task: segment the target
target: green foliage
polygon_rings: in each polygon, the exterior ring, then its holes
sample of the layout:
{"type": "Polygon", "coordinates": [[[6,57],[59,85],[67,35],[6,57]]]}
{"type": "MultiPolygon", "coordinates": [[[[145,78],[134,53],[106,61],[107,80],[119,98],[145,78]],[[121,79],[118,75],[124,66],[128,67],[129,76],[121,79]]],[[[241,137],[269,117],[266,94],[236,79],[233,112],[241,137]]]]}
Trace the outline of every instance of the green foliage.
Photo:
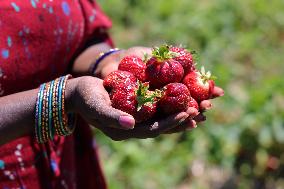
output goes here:
{"type": "Polygon", "coordinates": [[[199,54],[198,67],[203,65],[219,78],[215,82],[225,89],[225,96],[219,99],[213,100],[214,108],[206,113],[207,121],[191,132],[163,136],[156,139],[140,140],[130,140],[122,142],[113,142],[98,131],[97,136],[100,147],[101,157],[110,189],[146,189],[159,188],[163,189],[182,188],[279,188],[284,186],[284,76],[284,1],[278,0],[267,1],[259,0],[242,0],[238,1],[226,0],[207,1],[176,0],[123,0],[100,0],[101,6],[113,21],[112,35],[117,45],[124,48],[139,45],[154,47],[164,43],[174,44],[183,44],[188,48],[196,50],[199,54]]]}

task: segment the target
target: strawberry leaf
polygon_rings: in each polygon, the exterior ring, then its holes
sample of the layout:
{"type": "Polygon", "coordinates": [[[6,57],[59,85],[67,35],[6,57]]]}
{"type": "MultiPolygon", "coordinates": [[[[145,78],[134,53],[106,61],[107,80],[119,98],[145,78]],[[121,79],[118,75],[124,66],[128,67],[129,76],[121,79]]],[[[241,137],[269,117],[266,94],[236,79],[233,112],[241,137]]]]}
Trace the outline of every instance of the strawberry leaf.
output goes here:
{"type": "Polygon", "coordinates": [[[138,84],[138,88],[136,92],[136,99],[138,103],[137,107],[137,111],[141,110],[141,109],[146,103],[151,104],[153,104],[154,103],[156,98],[159,96],[160,99],[161,95],[161,91],[157,90],[153,91],[149,91],[149,83],[143,83],[139,81],[138,84]]]}
{"type": "Polygon", "coordinates": [[[157,58],[157,59],[161,61],[173,58],[179,56],[180,56],[180,54],[175,52],[170,51],[170,46],[168,45],[163,45],[159,47],[154,47],[152,53],[153,56],[157,58]]]}

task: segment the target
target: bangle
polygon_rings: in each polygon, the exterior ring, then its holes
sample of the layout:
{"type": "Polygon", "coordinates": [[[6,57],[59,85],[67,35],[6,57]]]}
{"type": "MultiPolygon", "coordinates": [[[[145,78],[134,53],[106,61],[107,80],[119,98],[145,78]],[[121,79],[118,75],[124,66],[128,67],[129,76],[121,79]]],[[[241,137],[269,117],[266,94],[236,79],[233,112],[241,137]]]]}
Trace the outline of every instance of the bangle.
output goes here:
{"type": "Polygon", "coordinates": [[[59,84],[60,88],[59,86],[58,96],[61,97],[58,101],[58,107],[57,111],[58,115],[59,125],[55,125],[55,130],[60,132],[57,132],[57,135],[62,136],[66,136],[72,134],[75,128],[74,125],[75,125],[74,123],[76,120],[76,116],[75,118],[74,114],[67,114],[65,111],[65,88],[67,80],[68,79],[72,76],[71,75],[67,75],[67,76],[60,78],[59,84]]]}
{"type": "Polygon", "coordinates": [[[39,142],[43,140],[42,137],[42,132],[41,128],[42,119],[41,114],[42,116],[42,105],[43,95],[45,87],[45,84],[42,84],[40,87],[38,94],[36,106],[35,121],[35,126],[36,124],[35,130],[36,140],[39,142]]]}
{"type": "Polygon", "coordinates": [[[40,143],[44,143],[50,140],[53,140],[55,134],[62,136],[66,136],[71,134],[74,130],[75,126],[76,118],[75,114],[68,114],[65,110],[65,91],[67,80],[73,76],[67,75],[56,79],[52,81],[41,85],[38,93],[35,111],[35,132],[36,140],[40,143]]]}
{"type": "Polygon", "coordinates": [[[109,55],[118,51],[120,51],[120,49],[116,48],[112,49],[109,50],[109,51],[102,53],[101,52],[93,65],[92,64],[91,70],[91,74],[94,75],[95,75],[95,72],[99,64],[103,59],[109,55]]]}

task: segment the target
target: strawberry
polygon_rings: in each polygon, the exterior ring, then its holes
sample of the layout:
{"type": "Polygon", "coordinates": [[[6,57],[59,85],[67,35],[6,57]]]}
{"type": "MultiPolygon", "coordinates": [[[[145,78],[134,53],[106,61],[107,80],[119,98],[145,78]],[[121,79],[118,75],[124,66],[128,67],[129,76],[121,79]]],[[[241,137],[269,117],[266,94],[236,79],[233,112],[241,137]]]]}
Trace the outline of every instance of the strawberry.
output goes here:
{"type": "Polygon", "coordinates": [[[212,96],[213,89],[215,84],[214,83],[213,78],[214,78],[209,71],[205,73],[205,71],[204,67],[202,67],[200,73],[199,71],[195,71],[191,72],[184,77],[183,82],[188,88],[192,97],[198,102],[200,102],[204,100],[210,99],[212,96]]]}
{"type": "Polygon", "coordinates": [[[143,82],[146,80],[145,75],[146,65],[141,58],[135,55],[131,55],[123,58],[120,62],[118,68],[118,70],[127,71],[131,73],[139,80],[143,82]]]}
{"type": "Polygon", "coordinates": [[[139,123],[143,122],[144,121],[148,120],[154,116],[157,111],[157,103],[156,101],[154,102],[148,102],[144,104],[141,108],[142,109],[137,110],[137,112],[134,117],[135,117],[136,122],[139,123]]]}
{"type": "Polygon", "coordinates": [[[176,55],[176,53],[170,51],[169,46],[164,45],[164,46],[159,47],[155,47],[152,52],[152,57],[147,61],[146,68],[146,78],[148,82],[149,80],[151,88],[160,88],[170,83],[180,82],[183,78],[184,72],[182,65],[177,61],[173,59],[176,55]]]}
{"type": "Polygon", "coordinates": [[[197,102],[194,98],[190,97],[190,99],[188,105],[190,107],[197,108],[195,109],[199,110],[199,106],[197,102]]]}
{"type": "MultiPolygon", "coordinates": [[[[120,83],[114,87],[113,87],[111,91],[110,89],[109,95],[111,100],[113,97],[114,96],[123,96],[123,95],[127,96],[128,94],[132,94],[133,92],[135,93],[136,88],[137,90],[138,84],[139,83],[135,82],[129,81],[125,83],[120,83]]],[[[126,98],[125,100],[127,100],[126,98]]]]}
{"type": "Polygon", "coordinates": [[[188,89],[184,84],[180,83],[169,83],[171,84],[167,84],[163,89],[163,93],[161,98],[159,102],[159,106],[163,112],[167,114],[171,114],[180,112],[185,111],[188,107],[190,99],[190,93],[188,89]]]}
{"type": "Polygon", "coordinates": [[[173,59],[176,60],[183,66],[184,72],[186,74],[190,72],[191,71],[195,70],[195,68],[193,58],[191,53],[185,49],[180,47],[172,47],[171,46],[170,51],[177,53],[177,56],[173,59]]]}
{"type": "Polygon", "coordinates": [[[112,107],[123,111],[135,116],[137,104],[135,93],[136,88],[134,88],[132,87],[131,89],[127,91],[122,88],[115,90],[115,92],[112,91],[111,95],[110,95],[112,107]]]}
{"type": "Polygon", "coordinates": [[[149,86],[149,84],[148,83],[144,83],[138,82],[140,83],[135,86],[136,85],[130,85],[123,87],[116,88],[116,89],[111,96],[112,107],[119,109],[132,115],[133,115],[137,123],[139,123],[147,120],[153,117],[156,112],[157,107],[156,92],[150,91],[148,90],[149,86]]]}
{"type": "Polygon", "coordinates": [[[110,73],[104,80],[103,84],[106,89],[106,90],[110,91],[115,88],[116,88],[121,85],[124,86],[130,85],[130,83],[136,83],[136,78],[132,73],[125,71],[118,70],[110,73]]]}

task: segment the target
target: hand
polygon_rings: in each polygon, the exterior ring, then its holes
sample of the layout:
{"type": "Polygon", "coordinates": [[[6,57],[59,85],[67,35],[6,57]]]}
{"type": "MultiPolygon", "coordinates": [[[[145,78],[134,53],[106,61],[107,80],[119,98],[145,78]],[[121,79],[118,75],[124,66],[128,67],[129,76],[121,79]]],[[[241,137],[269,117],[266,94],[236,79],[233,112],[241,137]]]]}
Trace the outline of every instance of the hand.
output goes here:
{"type": "Polygon", "coordinates": [[[150,54],[151,54],[151,48],[143,47],[133,47],[126,50],[121,50],[109,55],[102,60],[97,68],[96,72],[96,76],[98,76],[103,79],[110,73],[118,69],[119,62],[120,62],[122,58],[128,55],[132,55],[134,54],[138,56],[139,57],[143,58],[145,53],[150,54]]]}
{"type": "Polygon", "coordinates": [[[121,130],[104,126],[99,124],[96,127],[100,129],[101,131],[112,139],[116,141],[127,140],[125,139],[136,138],[141,139],[152,138],[156,137],[162,134],[166,134],[179,132],[194,128],[196,127],[196,123],[192,118],[196,116],[199,112],[194,108],[189,108],[186,112],[182,112],[175,114],[172,115],[162,120],[150,120],[145,123],[138,124],[131,130],[121,130]]]}
{"type": "MultiPolygon", "coordinates": [[[[140,138],[138,139],[153,138],[158,136],[161,134],[171,134],[180,132],[189,131],[197,127],[198,123],[207,120],[203,113],[206,109],[207,110],[211,109],[212,105],[210,100],[205,100],[200,103],[201,114],[194,108],[190,108],[185,112],[181,112],[170,116],[165,119],[158,121],[148,121],[147,123],[135,125],[134,129],[125,131],[113,128],[105,127],[101,124],[97,124],[97,128],[98,128],[105,134],[115,141],[119,141],[131,138],[140,138]]],[[[213,98],[219,97],[224,95],[224,90],[219,87],[214,87],[213,98]]]]}
{"type": "Polygon", "coordinates": [[[151,120],[146,123],[140,124],[135,125],[135,121],[133,117],[126,113],[111,107],[111,102],[108,94],[106,90],[104,89],[102,80],[94,77],[90,77],[86,76],[86,77],[77,78],[75,90],[72,95],[73,110],[81,115],[89,124],[93,125],[99,129],[112,139],[117,140],[122,140],[130,138],[144,138],[155,137],[172,129],[185,124],[194,127],[195,121],[191,120],[199,113],[195,108],[190,108],[185,112],[181,112],[177,114],[172,115],[162,120],[151,120]]]}
{"type": "MultiPolygon", "coordinates": [[[[146,125],[136,125],[134,129],[126,132],[120,129],[114,129],[118,127],[103,127],[100,122],[93,123],[97,126],[96,127],[103,131],[106,135],[110,136],[113,140],[122,140],[130,138],[145,138],[154,137],[160,134],[166,134],[186,131],[197,127],[197,123],[207,120],[203,113],[208,110],[212,107],[211,100],[205,100],[200,103],[200,113],[198,114],[196,109],[190,108],[187,112],[182,112],[178,114],[173,115],[169,117],[165,120],[155,121],[150,122],[146,125]],[[184,117],[181,120],[179,116],[183,116],[183,115],[188,118],[184,119],[184,117]],[[182,113],[188,114],[186,115],[182,113]]],[[[141,47],[133,47],[127,50],[122,50],[112,54],[106,57],[100,64],[100,75],[102,79],[109,74],[109,73],[118,69],[118,65],[121,59],[125,56],[135,54],[143,58],[145,53],[150,54],[151,52],[151,48],[141,47]]],[[[215,98],[219,96],[223,96],[224,93],[222,89],[218,87],[214,87],[213,97],[215,98]]]]}

